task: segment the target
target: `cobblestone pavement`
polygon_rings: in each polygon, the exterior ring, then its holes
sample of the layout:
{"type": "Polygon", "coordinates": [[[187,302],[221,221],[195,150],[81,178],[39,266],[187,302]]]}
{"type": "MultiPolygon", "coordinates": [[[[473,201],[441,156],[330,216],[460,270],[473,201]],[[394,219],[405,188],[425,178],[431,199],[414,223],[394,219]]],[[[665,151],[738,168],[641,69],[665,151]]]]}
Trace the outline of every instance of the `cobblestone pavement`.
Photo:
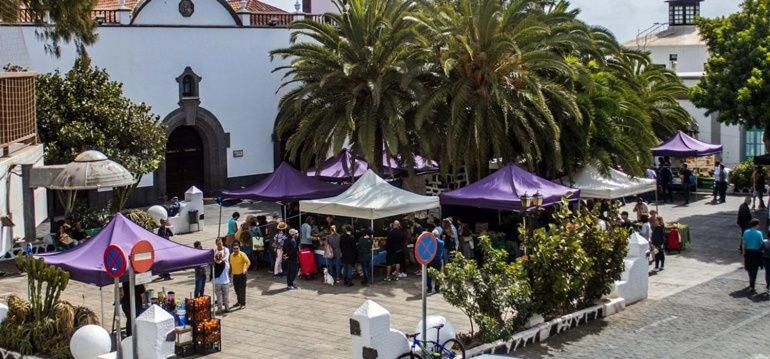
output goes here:
{"type": "MultiPolygon", "coordinates": [[[[383,272],[376,269],[380,281],[369,287],[355,286],[351,288],[324,285],[318,280],[313,281],[297,280],[300,290],[286,292],[285,279],[273,277],[265,269],[249,274],[247,288],[247,308],[224,315],[222,319],[223,335],[223,351],[209,356],[213,358],[351,358],[351,342],[349,332],[349,319],[354,311],[367,299],[373,299],[391,312],[391,327],[410,333],[415,331],[421,312],[419,278],[410,271],[409,277],[396,282],[382,282],[383,272]]],[[[212,248],[217,234],[218,205],[206,205],[206,225],[203,231],[191,234],[174,236],[173,240],[190,245],[199,239],[205,248],[212,248]]],[[[69,286],[62,295],[63,299],[79,305],[84,304],[99,313],[100,293],[98,288],[70,280],[69,286]]],[[[469,331],[468,319],[458,310],[447,304],[440,295],[429,296],[428,307],[429,314],[439,313],[449,318],[459,331],[469,331]]],[[[192,270],[173,274],[173,280],[149,284],[148,289],[174,291],[178,293],[191,293],[194,286],[194,275],[192,270]]],[[[224,209],[223,214],[225,222],[236,209],[241,215],[273,213],[278,210],[274,205],[262,203],[244,204],[224,209]]],[[[26,297],[26,278],[21,276],[0,279],[0,299],[3,303],[8,294],[16,293],[26,297]]],[[[103,300],[107,322],[102,324],[109,329],[112,310],[112,286],[104,287],[103,300]]],[[[231,289],[230,304],[235,303],[235,294],[231,289]]],[[[207,295],[211,293],[210,283],[206,289],[207,295]]]]}
{"type": "MultiPolygon", "coordinates": [[[[513,356],[526,358],[770,358],[770,341],[765,337],[770,330],[770,302],[765,295],[749,296],[742,290],[749,284],[737,249],[738,231],[735,221],[738,206],[743,199],[731,196],[726,204],[712,205],[702,200],[688,207],[667,205],[659,207],[665,221],[678,220],[691,226],[692,246],[679,255],[669,255],[666,259],[666,270],[650,278],[650,299],[630,306],[624,311],[607,319],[576,328],[539,344],[527,347],[514,353],[513,356]]],[[[760,271],[758,288],[762,286],[764,272],[760,271]]]]}
{"type": "MultiPolygon", "coordinates": [[[[735,213],[742,198],[730,197],[727,204],[710,205],[705,198],[689,206],[661,205],[660,211],[667,222],[679,220],[691,226],[692,246],[680,254],[667,256],[666,271],[650,278],[650,299],[629,307],[618,315],[571,330],[546,342],[517,351],[514,355],[526,358],[691,358],[717,357],[722,358],[765,358],[770,351],[770,343],[762,337],[769,330],[770,302],[745,296],[740,291],[747,283],[737,250],[738,231],[735,222],[735,213]]],[[[342,288],[325,286],[318,281],[299,281],[300,291],[285,292],[282,280],[275,279],[263,270],[249,275],[246,309],[223,316],[223,351],[210,357],[233,358],[350,358],[348,318],[365,299],[374,299],[392,312],[392,327],[408,332],[413,331],[420,314],[419,284],[415,275],[396,283],[378,283],[371,287],[342,288]]],[[[212,247],[217,233],[218,206],[210,205],[206,207],[207,226],[201,232],[173,237],[177,241],[190,244],[199,239],[207,249],[212,247]]],[[[100,294],[97,288],[71,281],[63,299],[99,310],[100,294]]],[[[445,314],[461,332],[469,329],[466,317],[437,295],[429,298],[429,312],[445,314]]],[[[193,273],[188,271],[174,274],[174,280],[150,284],[149,288],[174,290],[178,293],[189,293],[193,286],[193,273]]],[[[243,214],[272,213],[278,209],[272,204],[256,203],[227,208],[222,212],[225,221],[235,209],[243,214]]],[[[0,299],[11,293],[26,293],[26,280],[22,277],[0,278],[0,299]]],[[[105,288],[103,301],[107,317],[111,312],[111,288],[105,288]]]]}

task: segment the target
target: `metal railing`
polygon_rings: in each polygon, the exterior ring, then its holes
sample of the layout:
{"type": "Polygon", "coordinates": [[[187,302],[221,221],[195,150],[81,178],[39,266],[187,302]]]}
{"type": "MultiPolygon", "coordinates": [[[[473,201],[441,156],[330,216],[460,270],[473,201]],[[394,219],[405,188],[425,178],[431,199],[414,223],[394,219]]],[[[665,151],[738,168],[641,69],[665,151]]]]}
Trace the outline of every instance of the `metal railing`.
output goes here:
{"type": "Polygon", "coordinates": [[[262,12],[260,13],[250,13],[250,26],[267,27],[290,27],[292,23],[299,20],[308,19],[308,18],[318,22],[332,23],[331,19],[324,15],[312,14],[273,13],[262,12]]]}
{"type": "MultiPolygon", "coordinates": [[[[91,17],[101,24],[115,24],[119,23],[119,16],[117,10],[91,10],[91,17]]],[[[34,23],[46,23],[48,22],[46,18],[36,18],[34,12],[28,9],[20,9],[17,21],[15,23],[25,24],[34,23]]],[[[0,22],[4,22],[1,18],[0,22]]]]}
{"type": "Polygon", "coordinates": [[[31,72],[0,72],[0,149],[7,147],[11,144],[18,143],[30,140],[34,141],[37,137],[35,115],[35,74],[31,72]]]}

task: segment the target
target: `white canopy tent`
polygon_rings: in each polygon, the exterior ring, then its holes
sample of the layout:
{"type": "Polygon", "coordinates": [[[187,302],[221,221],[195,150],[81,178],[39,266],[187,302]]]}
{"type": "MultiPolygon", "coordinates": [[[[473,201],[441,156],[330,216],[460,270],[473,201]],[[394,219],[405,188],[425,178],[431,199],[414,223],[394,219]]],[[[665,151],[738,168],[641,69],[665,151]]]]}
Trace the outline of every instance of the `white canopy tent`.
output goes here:
{"type": "MultiPolygon", "coordinates": [[[[322,199],[300,201],[300,212],[307,212],[330,215],[369,219],[372,230],[374,226],[374,220],[382,218],[426,210],[440,208],[439,197],[419,195],[393,186],[369,169],[343,193],[333,197],[322,199]]],[[[373,260],[371,274],[374,279],[373,260]]]]}
{"type": "Polygon", "coordinates": [[[333,197],[321,199],[300,201],[300,212],[305,212],[359,218],[372,220],[425,210],[440,208],[439,197],[419,195],[393,186],[381,178],[371,170],[367,170],[354,184],[341,194],[333,197]]]}
{"type": "Polygon", "coordinates": [[[642,193],[655,192],[657,189],[657,184],[655,179],[641,178],[635,178],[615,169],[611,169],[608,176],[603,175],[594,167],[589,165],[583,168],[574,178],[572,182],[572,186],[581,190],[581,197],[585,198],[608,199],[613,199],[637,195],[642,193]]]}

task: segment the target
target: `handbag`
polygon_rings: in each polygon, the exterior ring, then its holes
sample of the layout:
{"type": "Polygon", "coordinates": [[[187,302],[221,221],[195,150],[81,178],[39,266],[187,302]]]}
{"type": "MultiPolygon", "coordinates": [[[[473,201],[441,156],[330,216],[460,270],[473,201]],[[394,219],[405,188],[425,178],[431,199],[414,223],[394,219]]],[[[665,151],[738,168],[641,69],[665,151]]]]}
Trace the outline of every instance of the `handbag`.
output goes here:
{"type": "Polygon", "coordinates": [[[253,251],[259,252],[263,251],[265,246],[264,242],[264,238],[260,237],[252,237],[253,247],[253,251]]]}

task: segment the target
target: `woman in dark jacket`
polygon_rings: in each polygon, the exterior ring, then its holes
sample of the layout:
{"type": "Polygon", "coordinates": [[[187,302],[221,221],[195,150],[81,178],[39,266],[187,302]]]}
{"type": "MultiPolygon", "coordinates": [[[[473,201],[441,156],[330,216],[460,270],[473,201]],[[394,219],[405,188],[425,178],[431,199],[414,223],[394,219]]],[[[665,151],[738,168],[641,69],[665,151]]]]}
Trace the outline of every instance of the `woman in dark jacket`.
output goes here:
{"type": "Polygon", "coordinates": [[[665,254],[665,228],[664,223],[662,217],[657,217],[653,226],[651,237],[651,241],[655,252],[654,260],[655,264],[654,271],[660,271],[664,270],[665,254]]]}
{"type": "Polygon", "coordinates": [[[341,261],[342,259],[344,284],[346,286],[353,286],[351,278],[353,269],[356,263],[356,259],[357,245],[353,233],[351,225],[345,225],[343,228],[343,233],[340,239],[341,261]]]}

